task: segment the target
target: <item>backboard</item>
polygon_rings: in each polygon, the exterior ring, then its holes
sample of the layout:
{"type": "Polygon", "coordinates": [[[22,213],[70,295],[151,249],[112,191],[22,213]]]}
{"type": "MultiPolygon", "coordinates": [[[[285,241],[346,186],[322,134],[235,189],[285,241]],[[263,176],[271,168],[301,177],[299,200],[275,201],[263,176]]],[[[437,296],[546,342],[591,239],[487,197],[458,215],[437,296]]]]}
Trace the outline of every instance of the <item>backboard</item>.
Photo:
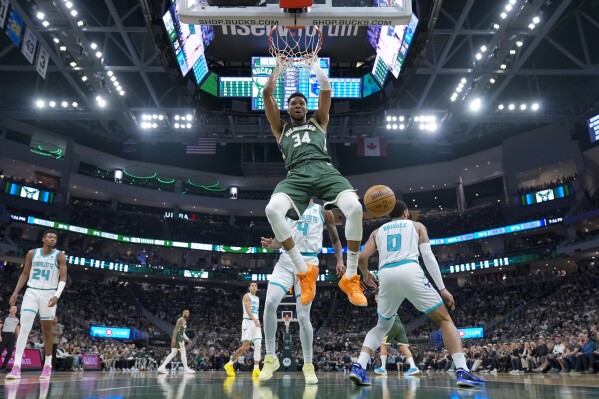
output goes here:
{"type": "Polygon", "coordinates": [[[372,2],[372,6],[365,6],[360,2],[349,0],[317,0],[304,12],[293,13],[284,11],[279,3],[267,3],[256,6],[239,6],[235,0],[231,1],[232,7],[209,5],[206,0],[182,0],[178,10],[182,22],[195,25],[247,25],[288,26],[349,26],[354,27],[380,25],[407,25],[410,21],[412,14],[411,0],[376,0],[372,2]],[[357,3],[361,6],[350,6],[357,3]]]}

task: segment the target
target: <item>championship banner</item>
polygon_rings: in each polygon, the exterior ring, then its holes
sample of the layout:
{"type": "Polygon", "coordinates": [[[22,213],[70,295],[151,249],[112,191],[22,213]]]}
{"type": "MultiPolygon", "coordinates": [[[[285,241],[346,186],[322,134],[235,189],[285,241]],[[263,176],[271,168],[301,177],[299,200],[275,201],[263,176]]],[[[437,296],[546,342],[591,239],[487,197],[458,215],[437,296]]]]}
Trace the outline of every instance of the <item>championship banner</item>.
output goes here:
{"type": "Polygon", "coordinates": [[[40,75],[44,80],[45,78],[49,60],[49,55],[46,49],[42,46],[40,46],[40,50],[38,54],[36,65],[36,70],[40,75]]]}
{"type": "Polygon", "coordinates": [[[7,14],[8,10],[8,0],[0,0],[0,29],[3,29],[7,14]]]}
{"type": "Polygon", "coordinates": [[[13,9],[11,12],[6,29],[6,33],[16,46],[19,47],[21,40],[22,33],[23,27],[23,22],[20,16],[17,11],[13,9]]]}
{"type": "MultiPolygon", "coordinates": [[[[42,364],[41,351],[36,349],[25,349],[23,354],[21,368],[29,370],[42,370],[42,364]]],[[[14,351],[8,363],[7,367],[12,368],[14,361],[14,351]]],[[[3,362],[6,355],[6,350],[0,355],[0,360],[3,362]]]]}
{"type": "Polygon", "coordinates": [[[25,33],[21,50],[22,53],[29,62],[33,64],[36,49],[38,41],[37,39],[29,27],[25,27],[25,33]]]}

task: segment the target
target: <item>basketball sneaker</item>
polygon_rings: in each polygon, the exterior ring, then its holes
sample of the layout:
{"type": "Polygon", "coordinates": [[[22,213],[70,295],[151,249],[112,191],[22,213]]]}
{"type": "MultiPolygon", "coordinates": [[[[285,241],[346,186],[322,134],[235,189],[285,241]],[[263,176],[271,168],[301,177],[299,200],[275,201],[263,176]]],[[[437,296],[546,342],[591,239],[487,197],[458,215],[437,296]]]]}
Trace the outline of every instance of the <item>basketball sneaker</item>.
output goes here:
{"type": "Polygon", "coordinates": [[[375,374],[382,375],[387,375],[387,370],[380,367],[378,367],[374,369],[375,374]]]}
{"type": "Polygon", "coordinates": [[[313,264],[307,263],[308,269],[305,273],[297,273],[301,290],[301,294],[300,298],[302,305],[306,305],[312,302],[315,296],[316,288],[316,283],[318,276],[319,268],[313,264]]]}
{"type": "Polygon", "coordinates": [[[39,378],[41,380],[48,380],[51,378],[52,368],[51,366],[47,365],[45,365],[39,378]]]}
{"type": "Polygon", "coordinates": [[[227,376],[232,377],[233,377],[236,375],[233,364],[229,363],[228,363],[224,365],[224,368],[227,374],[227,376]]]}
{"type": "Polygon", "coordinates": [[[313,364],[311,363],[305,363],[302,369],[305,379],[305,383],[308,384],[316,384],[318,383],[318,379],[315,373],[313,364]]]}
{"type": "Polygon", "coordinates": [[[6,377],[7,380],[16,379],[20,379],[21,377],[21,370],[20,366],[13,366],[12,370],[11,371],[6,377]]]}
{"type": "Polygon", "coordinates": [[[262,369],[259,375],[259,380],[262,382],[268,381],[272,377],[274,372],[280,367],[279,361],[276,355],[266,355],[264,359],[264,364],[262,369]]]}
{"type": "Polygon", "coordinates": [[[161,374],[168,374],[168,372],[166,368],[164,367],[159,367],[157,370],[158,373],[161,374]]]}
{"type": "Polygon", "coordinates": [[[196,371],[190,368],[185,368],[184,370],[184,374],[195,374],[196,372],[196,371]]]}
{"type": "Polygon", "coordinates": [[[252,373],[252,377],[259,377],[260,373],[260,369],[259,368],[255,368],[252,373]]]}
{"type": "Polygon", "coordinates": [[[420,375],[421,373],[420,369],[414,367],[410,367],[404,374],[406,376],[411,376],[420,375]]]}
{"type": "Polygon", "coordinates": [[[356,275],[348,279],[344,274],[338,284],[338,285],[342,291],[346,293],[350,301],[354,305],[363,307],[367,306],[367,300],[363,292],[360,281],[360,276],[356,275]]]}
{"type": "Polygon", "coordinates": [[[358,363],[353,363],[349,376],[349,379],[353,381],[356,385],[361,386],[370,386],[372,381],[368,379],[366,375],[366,370],[358,363]]]}
{"type": "Polygon", "coordinates": [[[462,368],[458,368],[456,371],[457,385],[459,387],[464,387],[468,388],[485,386],[485,381],[472,373],[462,368]]]}

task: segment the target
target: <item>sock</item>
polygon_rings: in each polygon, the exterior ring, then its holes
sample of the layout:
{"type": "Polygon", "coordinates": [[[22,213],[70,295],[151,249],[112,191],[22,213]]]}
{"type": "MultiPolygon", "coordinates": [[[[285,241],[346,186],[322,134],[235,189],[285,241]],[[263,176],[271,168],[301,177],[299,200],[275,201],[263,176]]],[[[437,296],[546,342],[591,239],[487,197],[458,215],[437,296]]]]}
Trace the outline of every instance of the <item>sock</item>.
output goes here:
{"type": "Polygon", "coordinates": [[[277,318],[276,311],[281,301],[285,296],[288,291],[284,290],[279,286],[273,284],[269,284],[267,290],[265,305],[263,313],[263,324],[265,339],[264,338],[266,355],[275,355],[276,343],[277,318]]]}
{"type": "Polygon", "coordinates": [[[303,273],[307,272],[308,268],[308,267],[296,245],[292,249],[287,252],[291,259],[294,266],[295,273],[303,273]]]}
{"type": "MultiPolygon", "coordinates": [[[[169,364],[172,359],[176,356],[177,350],[178,349],[172,348],[171,347],[171,352],[167,357],[163,363],[160,367],[161,368],[165,368],[167,364],[169,364]]],[[[114,364],[111,366],[114,367],[114,364]]]]}
{"type": "Polygon", "coordinates": [[[254,370],[257,369],[259,369],[259,364],[254,364],[254,370]]]}
{"type": "Polygon", "coordinates": [[[358,359],[358,363],[362,366],[362,368],[366,369],[369,361],[370,359],[370,355],[367,353],[363,351],[361,351],[358,359]]]}
{"type": "Polygon", "coordinates": [[[183,365],[184,369],[188,369],[189,368],[188,366],[186,352],[186,350],[183,346],[181,350],[180,349],[180,354],[182,362],[182,367],[183,365]]]}
{"type": "Polygon", "coordinates": [[[301,304],[300,298],[297,298],[296,303],[296,309],[299,326],[299,330],[300,340],[303,356],[304,363],[312,363],[313,357],[313,327],[310,321],[310,317],[311,303],[305,306],[301,304]]]}
{"type": "Polygon", "coordinates": [[[467,371],[469,371],[469,369],[466,363],[466,360],[463,352],[458,352],[451,355],[452,358],[456,369],[462,368],[463,369],[467,371]]]}
{"type": "Polygon", "coordinates": [[[407,360],[410,366],[410,368],[417,368],[417,367],[414,361],[413,357],[409,357],[407,360]]]}
{"type": "Polygon", "coordinates": [[[346,267],[347,267],[345,276],[349,279],[357,274],[358,262],[358,258],[359,252],[356,252],[348,250],[347,253],[347,262],[346,267]]]}
{"type": "Polygon", "coordinates": [[[387,356],[380,356],[381,360],[381,366],[380,368],[384,370],[386,369],[386,364],[387,356]]]}
{"type": "Polygon", "coordinates": [[[45,362],[44,366],[50,366],[51,368],[52,364],[52,357],[51,355],[49,356],[45,356],[45,362]]]}
{"type": "Polygon", "coordinates": [[[15,360],[13,366],[21,367],[22,362],[22,358],[25,348],[27,344],[28,337],[34,322],[36,314],[32,312],[26,311],[22,312],[20,320],[20,330],[19,335],[17,338],[15,349],[15,360]]]}
{"type": "Polygon", "coordinates": [[[235,363],[231,360],[230,359],[227,363],[227,365],[232,365],[235,363]]]}

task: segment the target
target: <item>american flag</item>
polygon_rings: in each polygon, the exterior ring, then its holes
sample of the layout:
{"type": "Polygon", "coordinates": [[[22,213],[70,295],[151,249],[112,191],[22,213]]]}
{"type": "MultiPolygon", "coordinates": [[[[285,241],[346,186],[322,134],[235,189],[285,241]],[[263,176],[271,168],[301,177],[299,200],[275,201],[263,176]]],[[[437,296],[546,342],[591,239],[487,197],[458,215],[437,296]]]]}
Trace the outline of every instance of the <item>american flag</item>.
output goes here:
{"type": "Polygon", "coordinates": [[[216,148],[217,142],[215,138],[195,138],[189,140],[186,146],[185,153],[191,155],[214,155],[216,152],[216,148]]]}

